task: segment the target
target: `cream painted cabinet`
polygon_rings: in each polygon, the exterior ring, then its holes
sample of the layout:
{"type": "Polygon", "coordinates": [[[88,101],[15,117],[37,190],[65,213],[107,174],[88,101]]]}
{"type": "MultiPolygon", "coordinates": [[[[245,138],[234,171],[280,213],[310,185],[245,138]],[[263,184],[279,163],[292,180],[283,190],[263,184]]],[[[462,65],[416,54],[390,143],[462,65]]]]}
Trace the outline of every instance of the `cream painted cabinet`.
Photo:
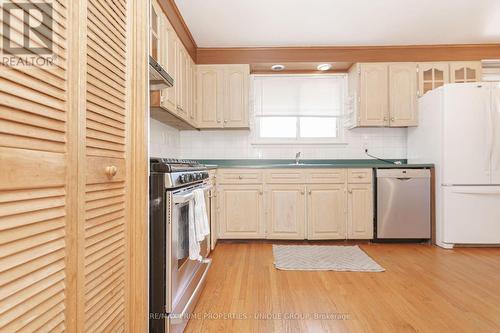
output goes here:
{"type": "Polygon", "coordinates": [[[196,91],[197,123],[200,128],[222,128],[222,113],[224,104],[223,100],[224,76],[223,70],[218,66],[211,66],[199,65],[197,68],[196,91]]]}
{"type": "Polygon", "coordinates": [[[347,239],[369,239],[373,238],[373,185],[371,184],[348,184],[348,212],[347,235],[347,239]]]}
{"type": "Polygon", "coordinates": [[[189,54],[174,30],[168,19],[159,6],[156,1],[153,1],[153,8],[152,12],[158,15],[159,19],[159,32],[158,36],[159,42],[159,62],[174,80],[174,87],[166,88],[160,91],[152,91],[150,95],[151,116],[158,120],[180,129],[190,129],[194,128],[196,124],[194,87],[196,78],[194,74],[195,70],[195,65],[189,54]]]}
{"type": "Polygon", "coordinates": [[[223,127],[236,128],[241,128],[248,127],[248,107],[249,85],[249,69],[248,65],[228,65],[224,70],[224,100],[223,123],[223,127]]]}
{"type": "Polygon", "coordinates": [[[188,87],[187,74],[188,70],[187,65],[188,64],[187,55],[181,42],[179,39],[176,39],[175,47],[176,57],[176,81],[174,84],[176,95],[176,103],[177,101],[175,112],[179,117],[183,119],[187,119],[188,117],[187,101],[188,87]]]}
{"type": "Polygon", "coordinates": [[[197,68],[197,99],[196,97],[198,123],[198,128],[244,128],[248,127],[248,106],[249,84],[249,65],[199,65],[197,68]]]}
{"type": "Polygon", "coordinates": [[[449,62],[450,70],[450,83],[464,83],[477,82],[481,80],[481,62],[449,62]]]}
{"type": "Polygon", "coordinates": [[[418,92],[417,83],[418,79],[417,74],[417,67],[416,63],[391,63],[389,66],[389,123],[390,127],[418,126],[417,111],[417,98],[418,92]]]}
{"type": "Polygon", "coordinates": [[[215,169],[209,171],[209,183],[213,188],[209,191],[209,202],[208,202],[210,210],[210,235],[211,239],[210,240],[210,246],[212,251],[215,247],[219,237],[219,225],[218,221],[219,211],[217,189],[217,173],[215,169]]]}
{"type": "Polygon", "coordinates": [[[444,85],[444,84],[449,83],[449,64],[446,62],[441,62],[431,63],[426,62],[426,63],[418,63],[419,87],[419,96],[423,96],[427,92],[444,85]]]}
{"type": "MultiPolygon", "coordinates": [[[[160,41],[161,57],[162,61],[160,63],[175,80],[176,76],[176,43],[177,37],[173,28],[165,15],[160,15],[161,29],[161,37],[160,41]]],[[[175,87],[172,87],[161,90],[161,106],[168,110],[175,110],[176,105],[176,94],[175,87]]]]}
{"type": "Polygon", "coordinates": [[[346,184],[329,184],[319,185],[307,185],[307,239],[346,239],[346,234],[347,213],[346,190],[346,184]]]}
{"type": "Polygon", "coordinates": [[[305,186],[298,184],[271,184],[265,186],[265,190],[267,237],[269,239],[305,239],[305,206],[305,186]]]}
{"type": "Polygon", "coordinates": [[[388,96],[389,92],[388,79],[388,66],[384,63],[370,63],[366,64],[358,64],[359,84],[359,103],[358,126],[389,126],[389,111],[388,96]]]}
{"type": "Polygon", "coordinates": [[[353,65],[349,72],[347,113],[348,117],[347,125],[349,128],[358,127],[397,127],[416,126],[418,121],[417,116],[417,96],[418,88],[417,65],[413,63],[362,63],[353,65]]]}
{"type": "Polygon", "coordinates": [[[219,226],[219,238],[242,239],[261,238],[265,237],[263,214],[263,196],[262,185],[219,185],[217,193],[217,200],[219,208],[218,224],[219,226]]]}

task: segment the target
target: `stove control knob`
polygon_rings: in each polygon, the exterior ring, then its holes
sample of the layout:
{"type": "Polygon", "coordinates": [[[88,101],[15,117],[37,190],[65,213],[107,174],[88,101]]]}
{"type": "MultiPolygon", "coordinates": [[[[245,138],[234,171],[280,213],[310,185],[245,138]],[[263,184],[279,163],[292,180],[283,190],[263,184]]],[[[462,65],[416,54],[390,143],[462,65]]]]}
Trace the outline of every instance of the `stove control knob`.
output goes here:
{"type": "Polygon", "coordinates": [[[186,182],[186,178],[185,176],[187,175],[180,175],[179,178],[179,182],[180,184],[184,184],[186,182]]]}

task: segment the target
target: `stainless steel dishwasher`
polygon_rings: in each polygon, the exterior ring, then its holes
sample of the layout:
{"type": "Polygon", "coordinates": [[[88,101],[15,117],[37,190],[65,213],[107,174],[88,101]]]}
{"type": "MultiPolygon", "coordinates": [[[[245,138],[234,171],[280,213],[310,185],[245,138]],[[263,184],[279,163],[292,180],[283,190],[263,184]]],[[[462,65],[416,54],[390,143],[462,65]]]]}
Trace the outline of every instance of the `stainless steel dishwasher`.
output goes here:
{"type": "Polygon", "coordinates": [[[376,172],[377,184],[377,204],[376,239],[428,239],[431,237],[430,186],[430,170],[426,169],[378,169],[376,172]]]}

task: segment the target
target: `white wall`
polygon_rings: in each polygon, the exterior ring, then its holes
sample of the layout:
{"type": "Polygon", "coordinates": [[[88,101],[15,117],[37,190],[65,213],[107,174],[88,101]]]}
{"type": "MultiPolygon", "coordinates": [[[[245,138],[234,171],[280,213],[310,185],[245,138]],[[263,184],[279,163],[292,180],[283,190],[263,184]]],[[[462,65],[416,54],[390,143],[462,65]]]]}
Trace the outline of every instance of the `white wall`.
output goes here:
{"type": "Polygon", "coordinates": [[[150,118],[150,145],[149,149],[151,157],[176,158],[180,158],[180,137],[179,130],[164,124],[156,120],[150,118]]]}
{"type": "Polygon", "coordinates": [[[303,159],[363,159],[368,158],[364,153],[365,141],[371,154],[384,158],[390,158],[399,159],[406,158],[406,144],[407,130],[403,128],[360,128],[352,130],[346,130],[345,135],[346,145],[305,145],[301,146],[289,145],[280,145],[268,146],[251,144],[253,137],[251,131],[245,130],[180,131],[180,152],[181,158],[190,159],[247,159],[256,158],[273,159],[277,158],[294,159],[296,151],[301,151],[303,159]]]}

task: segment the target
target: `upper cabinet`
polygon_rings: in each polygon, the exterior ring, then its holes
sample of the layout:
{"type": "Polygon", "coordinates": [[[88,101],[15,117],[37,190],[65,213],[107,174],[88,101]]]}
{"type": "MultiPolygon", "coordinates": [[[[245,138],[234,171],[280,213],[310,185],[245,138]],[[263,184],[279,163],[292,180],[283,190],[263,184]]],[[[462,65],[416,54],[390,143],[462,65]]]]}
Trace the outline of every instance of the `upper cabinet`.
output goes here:
{"type": "Polygon", "coordinates": [[[444,85],[444,84],[449,83],[449,64],[446,62],[438,62],[434,63],[418,63],[419,83],[419,96],[423,96],[427,92],[434,89],[444,85]]]}
{"type": "Polygon", "coordinates": [[[166,88],[160,91],[152,91],[150,100],[151,110],[151,117],[180,129],[192,129],[196,127],[195,106],[195,97],[191,87],[195,85],[194,81],[193,69],[195,65],[181,41],[176,34],[173,28],[157,2],[153,1],[151,13],[152,17],[151,24],[151,34],[152,44],[158,47],[152,46],[150,50],[151,54],[165,69],[174,80],[174,86],[170,88],[166,88]]]}
{"type": "Polygon", "coordinates": [[[401,127],[418,126],[417,98],[425,93],[448,83],[461,83],[476,82],[481,79],[481,63],[477,61],[469,62],[442,62],[406,63],[402,62],[396,63],[358,63],[353,65],[349,71],[348,85],[347,120],[346,124],[347,128],[362,127],[401,127]]]}
{"type": "Polygon", "coordinates": [[[450,68],[450,83],[464,83],[477,82],[481,80],[481,62],[452,62],[449,64],[450,68]]]}
{"type": "Polygon", "coordinates": [[[417,84],[417,65],[413,63],[363,63],[354,65],[349,71],[348,127],[400,127],[417,125],[417,113],[416,102],[418,89],[417,84]]]}
{"type": "Polygon", "coordinates": [[[417,99],[418,95],[417,78],[417,67],[416,63],[393,63],[389,65],[389,125],[393,127],[418,126],[417,111],[417,99]]]}
{"type": "Polygon", "coordinates": [[[388,90],[388,69],[387,64],[381,63],[375,63],[371,64],[359,64],[358,72],[359,76],[359,105],[360,105],[358,118],[360,126],[384,126],[389,125],[388,90]]]}
{"type": "Polygon", "coordinates": [[[248,128],[248,110],[249,78],[250,72],[249,65],[199,65],[197,68],[196,92],[197,114],[198,119],[197,124],[199,128],[248,128]]]}

